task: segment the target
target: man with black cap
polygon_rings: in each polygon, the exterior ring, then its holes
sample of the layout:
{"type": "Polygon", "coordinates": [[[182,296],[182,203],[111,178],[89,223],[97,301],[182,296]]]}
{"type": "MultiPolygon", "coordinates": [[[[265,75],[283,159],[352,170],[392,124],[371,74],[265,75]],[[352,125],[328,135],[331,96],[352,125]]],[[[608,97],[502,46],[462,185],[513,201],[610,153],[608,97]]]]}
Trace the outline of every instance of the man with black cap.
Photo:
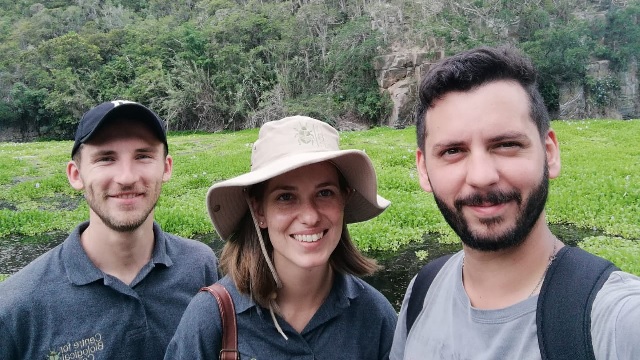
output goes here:
{"type": "Polygon", "coordinates": [[[101,104],[88,111],[80,120],[66,173],[72,188],[83,191],[89,207],[89,221],[79,225],[63,243],[46,253],[0,284],[0,359],[162,359],[166,348],[191,297],[203,286],[213,283],[218,279],[217,260],[212,250],[204,244],[165,233],[154,220],[153,213],[163,183],[171,178],[173,161],[170,156],[163,121],[152,111],[140,104],[127,101],[114,101],[101,104]]]}

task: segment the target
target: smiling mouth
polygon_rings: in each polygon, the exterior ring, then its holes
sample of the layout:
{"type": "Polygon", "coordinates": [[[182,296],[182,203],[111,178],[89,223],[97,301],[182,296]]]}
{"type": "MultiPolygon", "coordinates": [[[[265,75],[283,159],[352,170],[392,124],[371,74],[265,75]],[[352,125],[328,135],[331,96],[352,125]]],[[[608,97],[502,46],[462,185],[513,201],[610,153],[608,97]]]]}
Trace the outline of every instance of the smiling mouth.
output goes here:
{"type": "Polygon", "coordinates": [[[324,232],[319,232],[319,233],[307,235],[296,234],[292,235],[293,238],[298,241],[302,242],[306,242],[310,243],[311,242],[315,242],[319,240],[324,236],[324,232]]]}
{"type": "Polygon", "coordinates": [[[519,205],[522,201],[520,194],[515,191],[511,191],[507,192],[503,191],[494,191],[483,195],[481,194],[476,194],[454,201],[454,207],[460,212],[464,206],[480,209],[488,209],[494,207],[498,207],[502,205],[505,205],[513,201],[519,205]]]}
{"type": "Polygon", "coordinates": [[[120,194],[112,195],[111,197],[118,199],[132,199],[137,197],[141,195],[140,193],[127,193],[125,194],[120,194]]]}
{"type": "Polygon", "coordinates": [[[509,202],[501,202],[497,203],[489,202],[485,202],[480,204],[468,205],[468,206],[472,208],[482,209],[493,208],[504,205],[505,205],[509,202]]]}

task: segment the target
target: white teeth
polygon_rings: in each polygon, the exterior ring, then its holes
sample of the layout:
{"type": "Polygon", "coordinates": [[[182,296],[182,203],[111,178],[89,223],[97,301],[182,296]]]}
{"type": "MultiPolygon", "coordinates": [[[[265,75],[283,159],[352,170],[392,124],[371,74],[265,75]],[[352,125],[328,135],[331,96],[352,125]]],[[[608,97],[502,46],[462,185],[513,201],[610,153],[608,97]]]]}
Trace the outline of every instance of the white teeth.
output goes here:
{"type": "Polygon", "coordinates": [[[136,197],[136,194],[124,194],[126,195],[121,195],[115,196],[118,198],[126,199],[130,199],[136,197]]]}
{"type": "Polygon", "coordinates": [[[323,233],[321,231],[320,233],[308,235],[302,235],[294,234],[293,236],[297,241],[306,242],[313,242],[317,241],[323,237],[323,233]]]}

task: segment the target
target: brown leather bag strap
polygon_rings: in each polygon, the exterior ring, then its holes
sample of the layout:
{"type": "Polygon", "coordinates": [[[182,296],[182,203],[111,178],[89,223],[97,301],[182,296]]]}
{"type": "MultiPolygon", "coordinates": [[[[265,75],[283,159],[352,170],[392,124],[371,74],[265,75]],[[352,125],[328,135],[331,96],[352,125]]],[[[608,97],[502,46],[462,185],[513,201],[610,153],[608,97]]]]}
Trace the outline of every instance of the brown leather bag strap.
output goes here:
{"type": "Polygon", "coordinates": [[[217,283],[210,286],[201,288],[201,291],[208,291],[217,300],[222,322],[222,331],[223,335],[222,342],[222,346],[219,357],[220,360],[239,360],[238,342],[237,333],[237,328],[234,304],[232,299],[225,287],[217,283]]]}

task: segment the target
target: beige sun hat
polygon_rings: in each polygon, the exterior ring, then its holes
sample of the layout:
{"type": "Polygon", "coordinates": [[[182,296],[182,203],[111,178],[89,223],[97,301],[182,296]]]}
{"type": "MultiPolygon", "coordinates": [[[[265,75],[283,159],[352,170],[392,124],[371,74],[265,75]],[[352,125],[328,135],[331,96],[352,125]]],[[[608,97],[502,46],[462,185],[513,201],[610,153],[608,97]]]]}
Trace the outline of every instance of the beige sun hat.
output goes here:
{"type": "Polygon", "coordinates": [[[365,152],[358,150],[340,150],[338,132],[327,123],[305,116],[292,116],[264,124],[260,129],[258,139],[253,145],[250,172],[215,184],[209,188],[206,199],[208,212],[215,228],[222,239],[228,240],[235,231],[241,219],[249,209],[244,192],[251,186],[304,166],[324,161],[331,161],[339,170],[351,188],[355,190],[345,206],[344,217],[346,223],[353,223],[367,220],[381,214],[391,203],[377,194],[377,183],[375,171],[371,161],[365,152]]]}

